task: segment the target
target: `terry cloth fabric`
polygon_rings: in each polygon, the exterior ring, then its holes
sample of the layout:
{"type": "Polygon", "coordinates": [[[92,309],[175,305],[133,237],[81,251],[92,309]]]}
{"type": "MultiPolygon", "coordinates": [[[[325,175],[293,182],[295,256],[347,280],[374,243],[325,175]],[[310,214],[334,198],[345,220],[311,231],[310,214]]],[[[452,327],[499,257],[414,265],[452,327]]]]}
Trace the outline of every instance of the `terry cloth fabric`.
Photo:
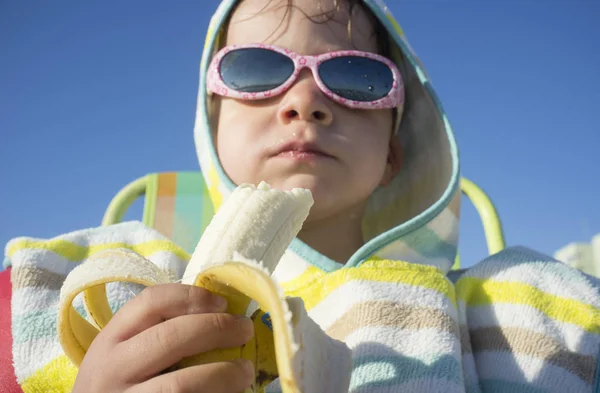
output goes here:
{"type": "MultiPolygon", "coordinates": [[[[438,267],[373,257],[359,266],[329,272],[307,265],[293,274],[281,262],[275,272],[287,295],[303,297],[310,316],[332,337],[343,340],[353,351],[352,392],[591,392],[596,379],[600,344],[600,283],[595,279],[527,249],[509,249],[469,269],[454,285],[438,267]]],[[[135,222],[75,232],[48,240],[21,238],[9,242],[6,252],[12,264],[13,355],[17,378],[25,392],[70,392],[77,370],[63,353],[56,335],[56,317],[60,287],[68,272],[98,250],[128,248],[152,261],[175,280],[181,278],[189,255],[155,231],[135,222]]],[[[127,287],[115,285],[109,288],[109,301],[114,310],[133,296],[127,287]]],[[[275,382],[268,391],[279,391],[275,382]]]]}
{"type": "MultiPolygon", "coordinates": [[[[18,238],[9,242],[6,247],[6,256],[12,266],[11,278],[13,290],[11,305],[12,313],[13,357],[16,377],[25,392],[69,392],[77,370],[64,355],[58,340],[56,323],[60,291],[63,281],[71,270],[91,255],[103,250],[125,248],[132,250],[150,260],[174,279],[182,275],[189,258],[188,254],[156,231],[152,230],[137,222],[130,222],[108,227],[103,227],[73,232],[48,240],[29,238],[18,238]]],[[[134,287],[118,284],[112,284],[107,286],[111,306],[115,310],[121,307],[132,295],[130,290],[134,287]]],[[[80,297],[75,301],[75,307],[83,313],[83,304],[80,297]]]]}
{"type": "MultiPolygon", "coordinates": [[[[310,315],[330,335],[344,339],[353,350],[352,392],[592,392],[598,380],[598,360],[600,325],[598,280],[527,249],[509,249],[473,266],[454,284],[446,277],[456,255],[460,214],[459,159],[453,131],[421,62],[412,51],[400,26],[381,0],[362,0],[362,4],[376,17],[390,36],[392,59],[398,64],[405,82],[406,101],[397,136],[404,152],[403,168],[388,186],[376,189],[369,200],[362,224],[364,244],[349,260],[339,264],[295,238],[273,273],[289,294],[304,298],[310,315]]],[[[48,240],[21,238],[9,242],[6,253],[13,265],[12,276],[14,291],[12,300],[15,371],[25,392],[68,392],[76,371],[62,354],[55,333],[57,294],[66,273],[99,249],[129,247],[179,278],[188,255],[161,235],[134,222],[117,226],[76,232],[48,240]]],[[[226,21],[240,0],[223,0],[211,20],[200,66],[200,80],[194,136],[201,169],[215,212],[236,187],[219,162],[209,115],[210,96],[206,87],[206,73],[212,56],[220,47],[226,21]]],[[[114,307],[120,306],[130,294],[118,287],[109,293],[114,307]]]]}

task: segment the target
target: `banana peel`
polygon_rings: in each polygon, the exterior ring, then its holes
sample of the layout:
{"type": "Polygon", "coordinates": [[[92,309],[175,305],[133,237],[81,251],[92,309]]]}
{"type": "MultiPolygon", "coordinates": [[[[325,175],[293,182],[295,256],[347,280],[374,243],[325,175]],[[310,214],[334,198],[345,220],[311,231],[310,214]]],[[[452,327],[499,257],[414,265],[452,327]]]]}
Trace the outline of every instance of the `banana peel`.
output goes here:
{"type": "MultiPolygon", "coordinates": [[[[330,337],[308,316],[302,300],[298,298],[286,298],[283,291],[271,274],[285,251],[302,226],[313,203],[310,191],[302,189],[283,191],[273,189],[263,182],[257,187],[245,185],[238,186],[220,209],[204,232],[185,271],[182,283],[202,287],[228,299],[228,312],[240,315],[250,312],[255,328],[254,337],[243,347],[216,350],[182,359],[175,368],[243,358],[250,360],[255,366],[255,380],[250,392],[264,392],[266,386],[278,378],[283,393],[348,392],[352,363],[350,349],[343,343],[330,337]],[[259,306],[252,312],[254,303],[259,306]]],[[[106,296],[106,284],[112,282],[134,283],[149,286],[172,282],[166,273],[138,254],[123,248],[95,254],[68,275],[61,289],[57,326],[59,339],[65,353],[78,367],[98,332],[111,320],[113,314],[106,296]],[[82,292],[88,319],[81,316],[73,306],[74,298],[82,292]]]]}

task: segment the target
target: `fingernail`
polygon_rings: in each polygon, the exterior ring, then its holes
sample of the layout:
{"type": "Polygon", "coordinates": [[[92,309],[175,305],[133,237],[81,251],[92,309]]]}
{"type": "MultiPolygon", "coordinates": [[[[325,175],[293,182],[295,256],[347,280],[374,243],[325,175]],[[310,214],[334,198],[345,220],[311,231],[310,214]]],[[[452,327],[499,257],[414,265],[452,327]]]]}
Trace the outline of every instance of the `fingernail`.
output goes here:
{"type": "Polygon", "coordinates": [[[223,297],[218,295],[214,295],[213,293],[213,303],[218,310],[226,310],[227,306],[227,300],[223,297]]]}
{"type": "Polygon", "coordinates": [[[253,363],[247,359],[239,358],[240,359],[235,359],[234,362],[238,364],[243,371],[250,377],[254,378],[255,372],[253,363]]]}
{"type": "Polygon", "coordinates": [[[243,316],[239,316],[238,318],[241,325],[241,327],[243,331],[249,338],[253,336],[254,334],[254,324],[252,320],[248,318],[243,316]]]}

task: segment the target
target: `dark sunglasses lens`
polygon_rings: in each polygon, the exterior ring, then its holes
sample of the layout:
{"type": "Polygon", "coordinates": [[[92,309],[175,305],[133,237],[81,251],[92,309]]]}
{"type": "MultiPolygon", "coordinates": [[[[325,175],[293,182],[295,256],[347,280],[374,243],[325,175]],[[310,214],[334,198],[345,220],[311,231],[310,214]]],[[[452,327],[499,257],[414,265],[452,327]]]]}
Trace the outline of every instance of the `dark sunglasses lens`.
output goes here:
{"type": "Polygon", "coordinates": [[[344,56],[342,57],[334,58],[321,63],[319,67],[319,75],[324,84],[332,91],[338,95],[344,98],[356,101],[369,102],[378,100],[384,97],[391,91],[393,84],[393,74],[391,69],[385,64],[376,60],[362,57],[350,56],[344,56]]]}
{"type": "Polygon", "coordinates": [[[277,52],[271,50],[259,48],[247,48],[234,50],[226,54],[222,59],[220,65],[220,72],[223,82],[230,88],[237,91],[250,93],[261,92],[265,92],[273,89],[283,84],[292,74],[294,70],[294,64],[291,59],[277,52]]]}

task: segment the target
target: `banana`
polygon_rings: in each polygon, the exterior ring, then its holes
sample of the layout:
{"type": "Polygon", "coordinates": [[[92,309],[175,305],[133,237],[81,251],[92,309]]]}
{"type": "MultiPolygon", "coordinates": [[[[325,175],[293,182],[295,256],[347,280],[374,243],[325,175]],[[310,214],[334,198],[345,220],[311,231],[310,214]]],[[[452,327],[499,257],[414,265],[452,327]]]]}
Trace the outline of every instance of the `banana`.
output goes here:
{"type": "MultiPolygon", "coordinates": [[[[302,189],[283,191],[273,189],[263,182],[257,187],[245,185],[238,186],[218,211],[204,232],[184,273],[183,284],[199,286],[228,299],[228,312],[235,314],[246,314],[253,311],[251,317],[255,326],[255,334],[249,343],[239,348],[217,350],[183,359],[177,364],[178,368],[245,357],[254,364],[256,373],[251,392],[263,392],[267,385],[279,377],[282,393],[348,392],[351,370],[351,352],[345,344],[327,336],[308,315],[301,298],[286,298],[282,289],[271,275],[287,247],[300,230],[313,203],[310,191],[302,189]],[[253,303],[259,306],[254,312],[253,303]]],[[[168,276],[151,262],[130,250],[118,249],[95,254],[68,275],[61,289],[58,323],[58,336],[65,353],[75,365],[79,365],[97,334],[110,320],[112,313],[106,295],[105,284],[111,282],[130,282],[148,286],[171,282],[168,276]],[[73,300],[82,292],[88,319],[83,318],[72,306],[73,300]]]]}

